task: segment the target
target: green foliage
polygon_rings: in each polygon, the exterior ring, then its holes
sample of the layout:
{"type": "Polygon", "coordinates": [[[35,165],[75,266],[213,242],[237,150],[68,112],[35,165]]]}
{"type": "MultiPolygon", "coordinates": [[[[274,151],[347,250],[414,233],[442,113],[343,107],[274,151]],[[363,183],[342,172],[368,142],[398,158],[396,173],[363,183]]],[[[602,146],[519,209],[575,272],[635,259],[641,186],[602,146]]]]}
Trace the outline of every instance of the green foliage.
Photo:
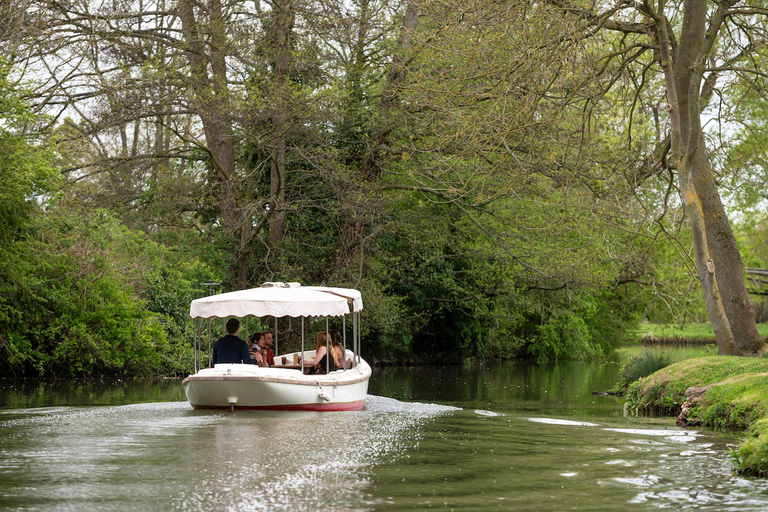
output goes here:
{"type": "Polygon", "coordinates": [[[393,220],[388,234],[380,238],[376,259],[371,261],[372,268],[378,271],[384,292],[387,296],[400,298],[396,303],[390,300],[386,303],[397,308],[392,312],[399,318],[399,325],[375,326],[371,331],[373,357],[385,359],[416,359],[423,362],[458,362],[464,358],[484,354],[493,320],[496,300],[508,290],[508,283],[498,277],[506,272],[502,264],[473,239],[460,223],[455,211],[438,205],[419,205],[407,198],[397,204],[399,216],[393,220]],[[472,258],[467,253],[473,249],[477,251],[472,258]]]}
{"type": "Polygon", "coordinates": [[[749,426],[747,434],[747,439],[738,449],[735,454],[736,463],[735,466],[740,472],[763,477],[768,475],[768,418],[762,418],[749,426]]]}
{"type": "Polygon", "coordinates": [[[5,363],[4,372],[20,375],[93,376],[149,375],[184,371],[191,366],[192,351],[185,311],[190,300],[201,292],[196,286],[205,270],[197,264],[175,261],[168,252],[145,236],[129,230],[104,212],[76,212],[54,204],[36,227],[35,237],[28,240],[24,249],[27,266],[19,267],[13,289],[3,296],[4,314],[0,327],[7,341],[0,348],[0,357],[5,363]]]}
{"type": "Polygon", "coordinates": [[[31,214],[38,206],[32,197],[49,191],[56,181],[57,174],[52,165],[53,152],[46,139],[36,132],[38,120],[21,97],[27,92],[10,78],[11,68],[4,57],[0,57],[0,184],[0,248],[4,247],[15,238],[23,236],[23,229],[31,214]]]}
{"type": "MultiPolygon", "coordinates": [[[[212,45],[206,57],[239,55],[242,66],[212,100],[202,97],[187,55],[157,38],[150,43],[127,35],[118,43],[93,32],[82,39],[114,57],[113,71],[86,69],[77,74],[103,80],[92,92],[95,109],[82,105],[91,126],[79,126],[72,120],[58,127],[60,159],[75,170],[56,205],[28,200],[45,189],[52,156],[22,137],[31,119],[9,84],[0,83],[2,110],[13,114],[13,138],[0,140],[0,158],[7,154],[12,184],[0,191],[0,228],[15,243],[0,243],[0,354],[7,372],[67,375],[105,372],[131,374],[181,371],[190,361],[188,307],[201,281],[221,281],[225,290],[272,280],[357,287],[363,292],[366,306],[362,328],[366,355],[378,361],[458,362],[470,358],[557,360],[597,357],[612,350],[641,316],[660,321],[698,316],[701,302],[685,253],[690,241],[680,230],[681,218],[667,197],[671,184],[649,184],[645,177],[661,134],[647,107],[656,103],[653,94],[602,82],[578,62],[592,62],[600,48],[569,44],[570,20],[545,15],[531,21],[528,5],[479,4],[456,19],[452,6],[423,5],[407,49],[399,33],[403,11],[366,4],[344,6],[345,15],[303,12],[307,26],[290,34],[289,76],[277,77],[275,50],[281,11],[258,13],[224,25],[226,41],[212,45]],[[276,211],[270,172],[284,162],[284,237],[275,240],[262,222],[276,211]],[[234,142],[234,166],[216,168],[216,142],[198,133],[201,120],[234,142]],[[131,43],[152,57],[136,62],[131,43]],[[372,156],[376,171],[364,177],[360,172],[372,156]],[[590,100],[594,91],[602,91],[599,103],[590,100]],[[393,74],[395,62],[409,63],[393,74]]],[[[211,29],[202,10],[199,30],[211,29]]],[[[54,4],[55,13],[63,15],[68,6],[54,4]]],[[[615,85],[627,78],[617,72],[615,85]]]]}
{"type": "Polygon", "coordinates": [[[550,317],[546,323],[536,327],[535,342],[530,345],[529,351],[530,355],[537,358],[539,362],[545,362],[551,358],[555,360],[568,358],[581,359],[595,355],[600,355],[591,344],[591,336],[583,319],[570,313],[566,313],[550,317]]]}
{"type": "Polygon", "coordinates": [[[743,212],[761,212],[763,203],[766,198],[766,177],[765,170],[768,166],[768,136],[764,128],[768,122],[768,111],[765,107],[765,79],[760,77],[754,79],[739,76],[727,90],[729,111],[726,115],[732,122],[730,126],[734,129],[731,139],[720,158],[720,168],[727,193],[743,212]]]}
{"type": "Polygon", "coordinates": [[[635,412],[643,411],[647,413],[660,414],[672,414],[679,410],[679,408],[685,401],[684,393],[685,389],[679,389],[679,386],[668,387],[663,383],[658,381],[654,381],[646,387],[641,386],[643,379],[630,384],[624,394],[626,406],[631,410],[635,412]]]}
{"type": "Polygon", "coordinates": [[[626,391],[629,385],[641,378],[649,376],[657,371],[670,365],[675,362],[674,357],[664,350],[647,350],[643,354],[631,358],[623,364],[620,373],[619,380],[614,391],[622,392],[626,391]]]}

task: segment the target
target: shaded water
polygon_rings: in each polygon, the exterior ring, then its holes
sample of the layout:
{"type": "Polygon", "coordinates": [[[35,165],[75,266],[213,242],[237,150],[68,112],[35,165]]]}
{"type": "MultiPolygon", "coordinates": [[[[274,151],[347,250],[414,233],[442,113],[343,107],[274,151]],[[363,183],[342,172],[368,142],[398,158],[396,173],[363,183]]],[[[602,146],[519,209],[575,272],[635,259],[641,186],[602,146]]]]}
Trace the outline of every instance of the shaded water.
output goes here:
{"type": "Polygon", "coordinates": [[[482,368],[375,368],[366,411],[335,413],[287,412],[192,412],[177,381],[90,386],[74,383],[15,386],[0,382],[0,510],[403,510],[431,508],[462,510],[649,510],[659,508],[710,510],[768,510],[768,480],[733,476],[729,452],[738,438],[676,428],[672,419],[625,418],[616,397],[589,394],[609,389],[619,376],[617,363],[583,363],[534,368],[511,364],[482,368]]]}

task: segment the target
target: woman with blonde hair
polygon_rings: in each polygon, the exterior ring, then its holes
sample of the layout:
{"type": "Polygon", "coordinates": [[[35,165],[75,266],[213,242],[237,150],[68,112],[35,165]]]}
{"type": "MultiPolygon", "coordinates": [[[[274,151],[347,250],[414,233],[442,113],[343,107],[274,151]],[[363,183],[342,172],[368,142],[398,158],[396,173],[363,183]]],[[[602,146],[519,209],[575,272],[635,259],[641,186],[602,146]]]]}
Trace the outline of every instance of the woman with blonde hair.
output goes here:
{"type": "Polygon", "coordinates": [[[325,373],[327,368],[328,372],[340,369],[340,365],[338,364],[336,355],[332,349],[330,352],[332,357],[327,361],[327,356],[329,352],[328,345],[329,334],[324,331],[320,331],[317,335],[316,353],[314,359],[310,361],[304,360],[304,367],[309,369],[308,373],[325,373]]]}

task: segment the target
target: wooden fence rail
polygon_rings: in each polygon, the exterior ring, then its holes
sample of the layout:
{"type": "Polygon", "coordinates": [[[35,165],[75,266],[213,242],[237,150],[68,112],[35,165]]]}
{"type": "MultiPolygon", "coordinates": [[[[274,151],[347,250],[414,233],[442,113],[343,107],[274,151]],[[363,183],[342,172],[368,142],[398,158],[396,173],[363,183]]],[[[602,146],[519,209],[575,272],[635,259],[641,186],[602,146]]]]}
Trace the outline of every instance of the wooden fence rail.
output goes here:
{"type": "Polygon", "coordinates": [[[768,296],[768,269],[750,268],[745,268],[745,282],[748,292],[753,295],[768,296]]]}

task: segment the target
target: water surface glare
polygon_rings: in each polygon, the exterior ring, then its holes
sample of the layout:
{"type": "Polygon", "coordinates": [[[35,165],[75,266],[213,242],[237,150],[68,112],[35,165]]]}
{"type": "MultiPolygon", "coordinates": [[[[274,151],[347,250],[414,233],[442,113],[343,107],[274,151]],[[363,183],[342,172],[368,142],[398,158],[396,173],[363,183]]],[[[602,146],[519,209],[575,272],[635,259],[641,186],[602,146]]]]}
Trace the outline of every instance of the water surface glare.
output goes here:
{"type": "Polygon", "coordinates": [[[179,393],[180,382],[145,384],[138,392],[129,384],[94,389],[74,386],[56,392],[0,387],[0,509],[32,511],[106,510],[191,511],[313,510],[356,511],[445,509],[450,510],[574,510],[597,511],[675,509],[711,511],[768,510],[768,480],[734,475],[730,454],[739,439],[702,430],[677,428],[671,418],[626,418],[616,397],[590,395],[590,391],[608,389],[615,380],[615,370],[602,364],[566,368],[524,368],[506,365],[491,369],[459,368],[381,369],[375,371],[365,411],[333,413],[237,411],[233,413],[194,411],[179,393]]]}
{"type": "Polygon", "coordinates": [[[339,413],[286,412],[194,412],[186,402],[153,403],[108,407],[62,407],[0,411],[0,508],[30,510],[222,510],[275,510],[360,509],[370,482],[370,468],[409,449],[414,436],[426,421],[455,410],[451,406],[407,403],[371,395],[366,411],[339,413]]]}

